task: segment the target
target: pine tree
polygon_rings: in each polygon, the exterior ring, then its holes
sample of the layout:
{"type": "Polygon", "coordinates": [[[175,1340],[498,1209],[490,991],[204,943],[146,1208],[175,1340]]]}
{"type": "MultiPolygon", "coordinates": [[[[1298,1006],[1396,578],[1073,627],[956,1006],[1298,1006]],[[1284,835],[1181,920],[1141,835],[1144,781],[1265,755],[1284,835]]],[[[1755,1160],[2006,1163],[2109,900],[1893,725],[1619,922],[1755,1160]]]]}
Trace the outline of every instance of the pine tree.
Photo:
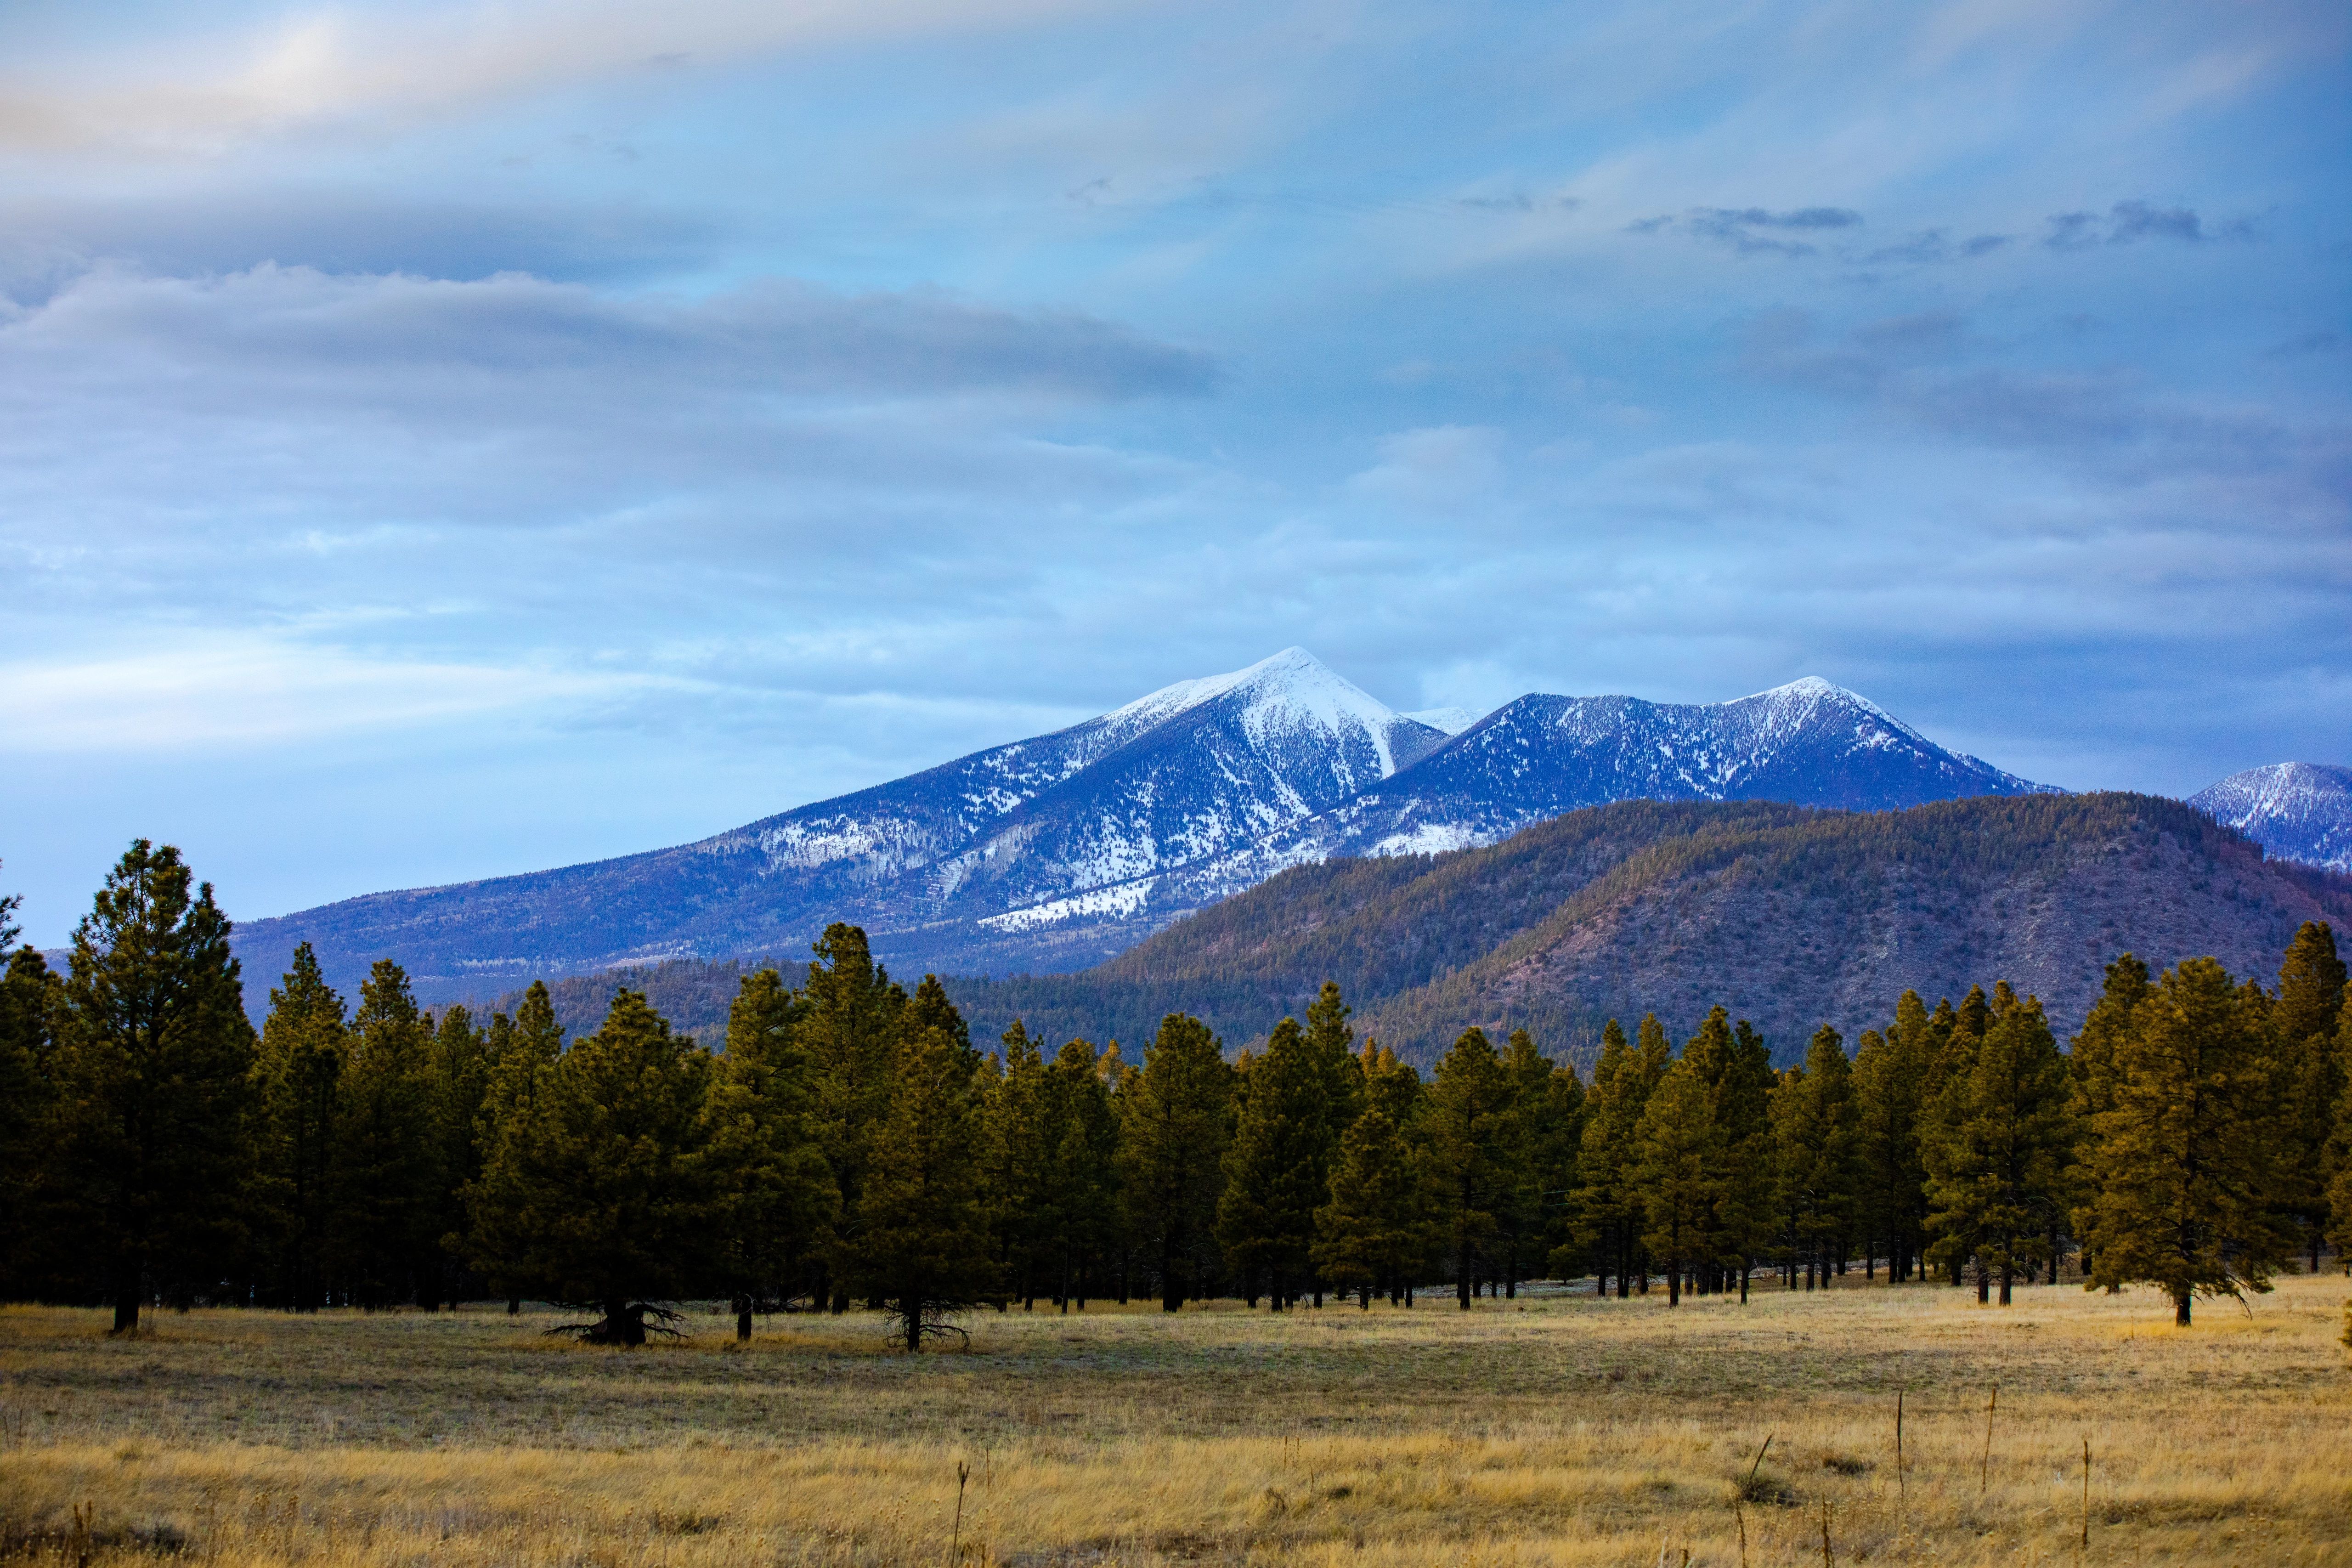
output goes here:
{"type": "Polygon", "coordinates": [[[1327,1282],[1342,1291],[1353,1290],[1366,1310],[1374,1294],[1384,1291],[1397,1300],[1427,1247],[1411,1158],[1402,1128],[1377,1104],[1370,1104],[1343,1135],[1338,1165],[1331,1175],[1328,1201],[1316,1212],[1315,1266],[1327,1282]]]}
{"type": "Polygon", "coordinates": [[[720,1186],[713,1258],[721,1281],[733,1291],[739,1341],[750,1340],[754,1311],[762,1300],[793,1299],[808,1282],[814,1259],[830,1234],[838,1198],[814,1119],[814,1068],[795,1035],[807,1007],[772,967],[745,973],[730,1010],[725,1052],[719,1061],[709,1100],[711,1161],[720,1186]]]}
{"type": "Polygon", "coordinates": [[[436,1219],[442,1297],[454,1310],[474,1281],[463,1266],[467,1217],[464,1193],[478,1177],[488,1152],[478,1137],[477,1126],[487,1093],[490,1061],[486,1030],[476,1026],[469,1009],[459,1004],[446,1008],[435,1029],[430,1062],[435,1122],[438,1141],[436,1219]]]}
{"type": "Polygon", "coordinates": [[[397,963],[383,959],[373,965],[351,1021],[347,1060],[339,1079],[339,1102],[330,1170],[331,1202],[330,1254],[341,1291],[354,1304],[373,1310],[409,1300],[431,1306],[438,1302],[444,1146],[433,1073],[431,1025],[415,1003],[408,976],[397,963]]]}
{"type": "Polygon", "coordinates": [[[1154,1261],[1164,1310],[1176,1311],[1189,1297],[1204,1295],[1215,1271],[1214,1229],[1225,1149],[1231,1138],[1234,1074],[1207,1026],[1189,1016],[1169,1015],[1138,1069],[1125,1077],[1118,1100],[1120,1115],[1119,1174],[1129,1233],[1154,1261]]]}
{"type": "MultiPolygon", "coordinates": [[[[1317,1110],[1307,1150],[1308,1171],[1306,1177],[1317,1206],[1326,1200],[1344,1135],[1365,1108],[1367,1087],[1362,1067],[1352,1051],[1354,1034],[1349,1023],[1351,1012],[1336,983],[1327,981],[1307,1013],[1305,1043],[1310,1068],[1315,1077],[1317,1110]]],[[[1309,1286],[1316,1307],[1321,1306],[1324,1284],[1309,1257],[1309,1286]]]]}
{"type": "Polygon", "coordinates": [[[1484,1031],[1475,1026],[1465,1031],[1438,1064],[1423,1102],[1418,1131],[1421,1183],[1454,1277],[1459,1308],[1469,1310],[1480,1265],[1497,1228],[1495,1210],[1505,1195],[1503,1159],[1511,1089],[1501,1062],[1484,1031]]]}
{"type": "MultiPolygon", "coordinates": [[[[563,1030],[554,1016],[551,994],[542,982],[533,981],[510,1020],[504,1013],[495,1014],[486,1033],[485,1052],[488,1062],[483,1100],[477,1116],[475,1131],[486,1173],[512,1130],[528,1121],[549,1075],[563,1050],[563,1030]]],[[[467,1259],[507,1301],[509,1315],[520,1313],[521,1282],[515,1277],[504,1239],[485,1229],[481,1177],[463,1191],[467,1225],[467,1259]]]]}
{"type": "Polygon", "coordinates": [[[1555,1215],[1562,1209],[1574,1175],[1574,1140],[1580,1132],[1581,1093],[1571,1069],[1563,1076],[1550,1058],[1538,1053],[1528,1030],[1516,1029],[1500,1058],[1507,1101],[1506,1122],[1500,1133],[1502,1180],[1496,1208],[1497,1229],[1496,1260],[1506,1295],[1516,1300],[1518,1280],[1544,1268],[1559,1239],[1553,1236],[1555,1215]],[[1565,1076],[1569,1089],[1557,1088],[1555,1080],[1565,1076]]]}
{"type": "Polygon", "coordinates": [[[2277,1189],[2275,1075],[2261,1011],[2212,958],[2198,958],[2177,964],[2137,1005],[2114,1050],[2114,1104],[2095,1116],[2090,1163],[2095,1190],[2084,1242],[2093,1263],[2088,1286],[2153,1283],[2174,1300],[2178,1323],[2189,1324],[2193,1297],[2261,1292],[2294,1240],[2273,1206],[2277,1189]]]}
{"type": "Polygon", "coordinates": [[[709,1279],[721,1210],[715,1184],[709,1100],[714,1068],[709,1053],[672,1031],[638,992],[621,989],[598,1031],[577,1040],[540,1077],[530,1103],[509,1124],[476,1189],[476,1232],[509,1288],[599,1312],[593,1322],[566,1327],[592,1342],[636,1346],[646,1342],[648,1315],[666,1321],[676,1315],[657,1304],[709,1279]]]}
{"type": "Polygon", "coordinates": [[[1045,1066],[1039,1045],[1017,1017],[1003,1035],[1001,1058],[983,1069],[981,1084],[982,1197],[991,1239],[991,1255],[1011,1296],[1034,1310],[1040,1258],[1045,1246],[1046,1192],[1040,1180],[1046,1162],[1047,1084],[1045,1066]]]}
{"type": "Polygon", "coordinates": [[[1698,1067],[1687,1055],[1666,1071],[1647,1101],[1635,1137],[1632,1178],[1642,1202],[1644,1219],[1643,1245],[1665,1270],[1670,1308],[1680,1303],[1684,1281],[1697,1266],[1713,1260],[1713,1211],[1723,1152],[1706,1084],[1698,1067]]]}
{"type": "Polygon", "coordinates": [[[114,1305],[116,1332],[135,1331],[144,1299],[156,1289],[183,1300],[217,1288],[240,1243],[238,1206],[246,1184],[246,1126],[254,1046],[226,921],[206,883],[191,894],[192,877],[175,847],[140,839],[120,859],[74,932],[69,973],[59,994],[52,1067],[57,1140],[44,1163],[46,1209],[62,1244],[96,1276],[89,1283],[114,1305]]]}
{"type": "Polygon", "coordinates": [[[256,1095],[256,1192],[268,1263],[270,1295],[289,1310],[314,1311],[325,1303],[324,1254],[332,1216],[330,1188],[342,1068],[347,1048],[344,1002],[323,980],[313,950],[308,942],[299,944],[280,989],[273,989],[254,1070],[256,1095]]]}
{"type": "Polygon", "coordinates": [[[1052,1137],[1043,1173],[1044,1246],[1054,1278],[1054,1300],[1065,1311],[1073,1301],[1082,1311],[1089,1296],[1098,1295],[1102,1260],[1112,1243],[1117,1194],[1118,1124],[1112,1104],[1108,1074],[1117,1063],[1085,1039],[1066,1041],[1045,1071],[1045,1088],[1052,1137]]]}
{"type": "MultiPolygon", "coordinates": [[[[57,1014],[60,984],[38,950],[27,945],[10,952],[0,971],[0,1300],[22,1299],[32,1294],[34,1227],[40,1135],[49,1118],[52,1023],[57,1014]]],[[[8,918],[17,900],[0,898],[0,950],[21,934],[8,918]]]]}
{"type": "Polygon", "coordinates": [[[1638,1243],[1645,1220],[1641,1200],[1630,1179],[1635,1138],[1647,1098],[1671,1062],[1671,1048],[1654,1015],[1645,1016],[1638,1031],[1639,1047],[1629,1047],[1615,1019],[1609,1020],[1585,1106],[1585,1122],[1580,1143],[1575,1205],[1578,1240],[1595,1266],[1598,1288],[1605,1292],[1608,1277],[1615,1275],[1619,1299],[1628,1297],[1637,1267],[1646,1289],[1647,1271],[1638,1243]]]}
{"type": "Polygon", "coordinates": [[[972,1308],[994,1289],[996,1271],[988,1252],[980,1181],[981,1123],[974,1095],[976,1076],[969,1045],[952,1026],[937,1020],[900,1035],[890,1064],[888,1109],[872,1145],[858,1201],[858,1221],[842,1258],[845,1281],[852,1290],[880,1302],[894,1327],[894,1340],[912,1353],[927,1340],[952,1333],[968,1338],[950,1320],[972,1308]]]}
{"type": "Polygon", "coordinates": [[[2345,1002],[2347,966],[2339,956],[2332,927],[2324,922],[2305,922],[2284,954],[2272,1021],[2284,1101],[2282,1205],[2301,1233],[2312,1272],[2318,1272],[2322,1245],[2330,1226],[2331,1144],[2337,1108],[2348,1081],[2336,1025],[2345,1002]]]}
{"type": "Polygon", "coordinates": [[[1311,1272],[1315,1210],[1328,1199],[1328,1161],[1323,1145],[1328,1111],[1323,1074],[1298,1023],[1286,1016],[1271,1032],[1264,1056],[1244,1058],[1239,1077],[1234,1132],[1224,1160],[1225,1184],[1218,1205],[1217,1235],[1229,1269],[1239,1276],[1253,1303],[1262,1283],[1276,1311],[1295,1301],[1311,1272]]]}
{"type": "Polygon", "coordinates": [[[1948,1085],[1938,1105],[1937,1124],[1927,1146],[1933,1257],[1965,1247],[1978,1260],[1980,1300],[1989,1277],[1999,1280],[2000,1305],[2010,1305],[2020,1267],[2030,1280],[2034,1261],[2051,1255],[2046,1241],[2063,1208],[2067,1159],[2075,1138],[2068,1069],[2036,999],[2018,1002],[2003,984],[1989,1028],[1966,1075],[1948,1085]]]}
{"type": "MultiPolygon", "coordinates": [[[[2089,1157],[2089,1145],[2100,1116],[2116,1109],[2117,1082],[2116,1052],[2131,1029],[2136,1010],[2153,991],[2147,966],[2132,953],[2125,952],[2106,966],[2103,994],[2088,1014],[2083,1029],[2074,1039],[2068,1064],[2078,1142],[2067,1176],[2069,1199],[2075,1233],[2087,1237],[2098,1193],[2095,1163],[2089,1157]]],[[[2083,1263],[2086,1279],[2092,1270],[2087,1240],[2083,1263]]]]}
{"type": "Polygon", "coordinates": [[[1743,1019],[1736,1026],[1721,1076],[1710,1088],[1717,1145],[1715,1201],[1716,1242],[1722,1263],[1736,1271],[1741,1303],[1747,1304],[1753,1268],[1769,1251],[1774,1206],[1770,1096],[1776,1081],[1767,1044],[1743,1019]]]}
{"type": "MultiPolygon", "coordinates": [[[[798,1031],[805,1042],[815,1074],[817,1122],[840,1201],[840,1221],[832,1250],[850,1247],[865,1211],[863,1197],[866,1168],[874,1153],[873,1142],[891,1104],[894,1046],[908,997],[872,960],[866,932],[856,926],[838,922],[829,926],[815,945],[803,990],[810,1008],[798,1031]]],[[[833,1310],[845,1311],[849,1299],[845,1291],[826,1287],[833,1310]]],[[[968,1038],[952,1037],[951,1045],[968,1051],[968,1038]]]]}
{"type": "Polygon", "coordinates": [[[1805,1289],[1826,1283],[1856,1220],[1861,1176],[1857,1111],[1850,1063],[1837,1032],[1824,1025],[1812,1037],[1803,1067],[1784,1075],[1772,1106],[1779,1213],[1781,1216],[1793,1287],[1797,1266],[1801,1262],[1805,1289]]]}

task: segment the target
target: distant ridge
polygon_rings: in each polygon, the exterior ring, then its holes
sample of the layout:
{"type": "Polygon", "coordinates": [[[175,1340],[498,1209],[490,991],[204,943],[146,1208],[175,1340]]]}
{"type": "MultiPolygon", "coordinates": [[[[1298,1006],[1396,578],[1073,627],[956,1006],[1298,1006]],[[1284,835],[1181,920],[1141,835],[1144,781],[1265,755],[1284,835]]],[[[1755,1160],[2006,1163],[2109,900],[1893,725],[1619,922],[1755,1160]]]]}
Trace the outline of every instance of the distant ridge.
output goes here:
{"type": "Polygon", "coordinates": [[[2241,771],[2189,797],[2189,804],[2256,839],[2272,854],[2338,871],[2352,872],[2352,768],[2302,763],[2285,763],[2241,771]]]}
{"type": "Polygon", "coordinates": [[[1526,696],[1477,721],[1460,709],[1397,713],[1295,647],[1235,672],[1173,683],[1095,719],[669,849],[497,879],[378,894],[239,926],[237,947],[252,973],[280,973],[298,942],[311,942],[331,983],[351,990],[377,958],[401,962],[425,999],[496,994],[522,981],[679,960],[801,952],[835,919],[865,925],[883,960],[906,972],[1036,973],[1082,970],[1287,868],[1339,858],[1413,854],[1492,843],[1532,823],[1606,801],[1763,800],[1876,811],[1971,795],[2021,795],[2042,787],[1936,744],[1856,694],[1813,678],[1720,705],[1669,705],[1624,697],[1526,696]]]}

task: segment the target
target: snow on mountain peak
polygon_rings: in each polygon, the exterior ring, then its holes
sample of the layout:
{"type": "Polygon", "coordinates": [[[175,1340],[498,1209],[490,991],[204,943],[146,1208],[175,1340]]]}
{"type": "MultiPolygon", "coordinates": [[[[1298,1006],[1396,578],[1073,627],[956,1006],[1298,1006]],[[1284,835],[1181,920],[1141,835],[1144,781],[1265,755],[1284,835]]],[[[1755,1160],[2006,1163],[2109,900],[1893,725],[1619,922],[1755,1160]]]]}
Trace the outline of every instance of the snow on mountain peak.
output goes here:
{"type": "Polygon", "coordinates": [[[1401,717],[1432,727],[1450,736],[1458,735],[1478,722],[1486,715],[1462,707],[1443,707],[1405,712],[1401,717]]]}
{"type": "Polygon", "coordinates": [[[2352,768],[2302,763],[2283,763],[2246,770],[2230,776],[2189,797],[2188,804],[2257,839],[2269,853],[2352,873],[2352,768]]]}
{"type": "Polygon", "coordinates": [[[1174,683],[1105,715],[1101,722],[1127,735],[1139,734],[1231,693],[1244,700],[1238,720],[1253,742],[1262,742],[1267,734],[1311,727],[1335,738],[1360,731],[1379,755],[1381,778],[1397,771],[1390,734],[1403,717],[1336,673],[1305,648],[1293,646],[1237,671],[1174,683]]]}

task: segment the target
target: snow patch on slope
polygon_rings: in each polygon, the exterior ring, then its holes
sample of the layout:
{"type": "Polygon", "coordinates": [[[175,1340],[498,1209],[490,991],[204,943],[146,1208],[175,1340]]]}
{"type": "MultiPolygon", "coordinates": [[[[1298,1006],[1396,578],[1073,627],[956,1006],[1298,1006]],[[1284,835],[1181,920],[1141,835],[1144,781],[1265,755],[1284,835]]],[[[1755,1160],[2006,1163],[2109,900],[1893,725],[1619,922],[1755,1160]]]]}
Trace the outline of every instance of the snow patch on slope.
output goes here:
{"type": "Polygon", "coordinates": [[[977,923],[984,928],[1006,933],[1031,931],[1075,919],[1125,919],[1143,909],[1158,879],[1150,877],[1109,887],[1094,889],[1073,897],[1064,898],[982,919],[977,923]]]}

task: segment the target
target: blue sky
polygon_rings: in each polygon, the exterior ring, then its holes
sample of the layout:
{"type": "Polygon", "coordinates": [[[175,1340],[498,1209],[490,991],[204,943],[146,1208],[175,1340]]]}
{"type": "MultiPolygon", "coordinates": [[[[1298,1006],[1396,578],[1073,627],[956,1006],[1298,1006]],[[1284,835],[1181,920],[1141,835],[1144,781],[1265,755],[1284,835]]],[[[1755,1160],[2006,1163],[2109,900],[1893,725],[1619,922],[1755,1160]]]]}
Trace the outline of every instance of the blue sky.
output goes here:
{"type": "Polygon", "coordinates": [[[0,13],[0,769],[10,793],[0,888],[24,891],[28,937],[58,942],[130,837],[175,840],[246,918],[364,891],[556,865],[678,841],[1088,715],[1156,687],[1301,644],[1392,705],[1490,707],[1528,689],[1713,701],[1813,673],[1858,689],[1942,741],[2049,783],[2182,793],[2258,763],[2352,760],[2352,18],[2339,4],[1455,5],[920,0],[147,5],[17,0],[0,13]]]}

